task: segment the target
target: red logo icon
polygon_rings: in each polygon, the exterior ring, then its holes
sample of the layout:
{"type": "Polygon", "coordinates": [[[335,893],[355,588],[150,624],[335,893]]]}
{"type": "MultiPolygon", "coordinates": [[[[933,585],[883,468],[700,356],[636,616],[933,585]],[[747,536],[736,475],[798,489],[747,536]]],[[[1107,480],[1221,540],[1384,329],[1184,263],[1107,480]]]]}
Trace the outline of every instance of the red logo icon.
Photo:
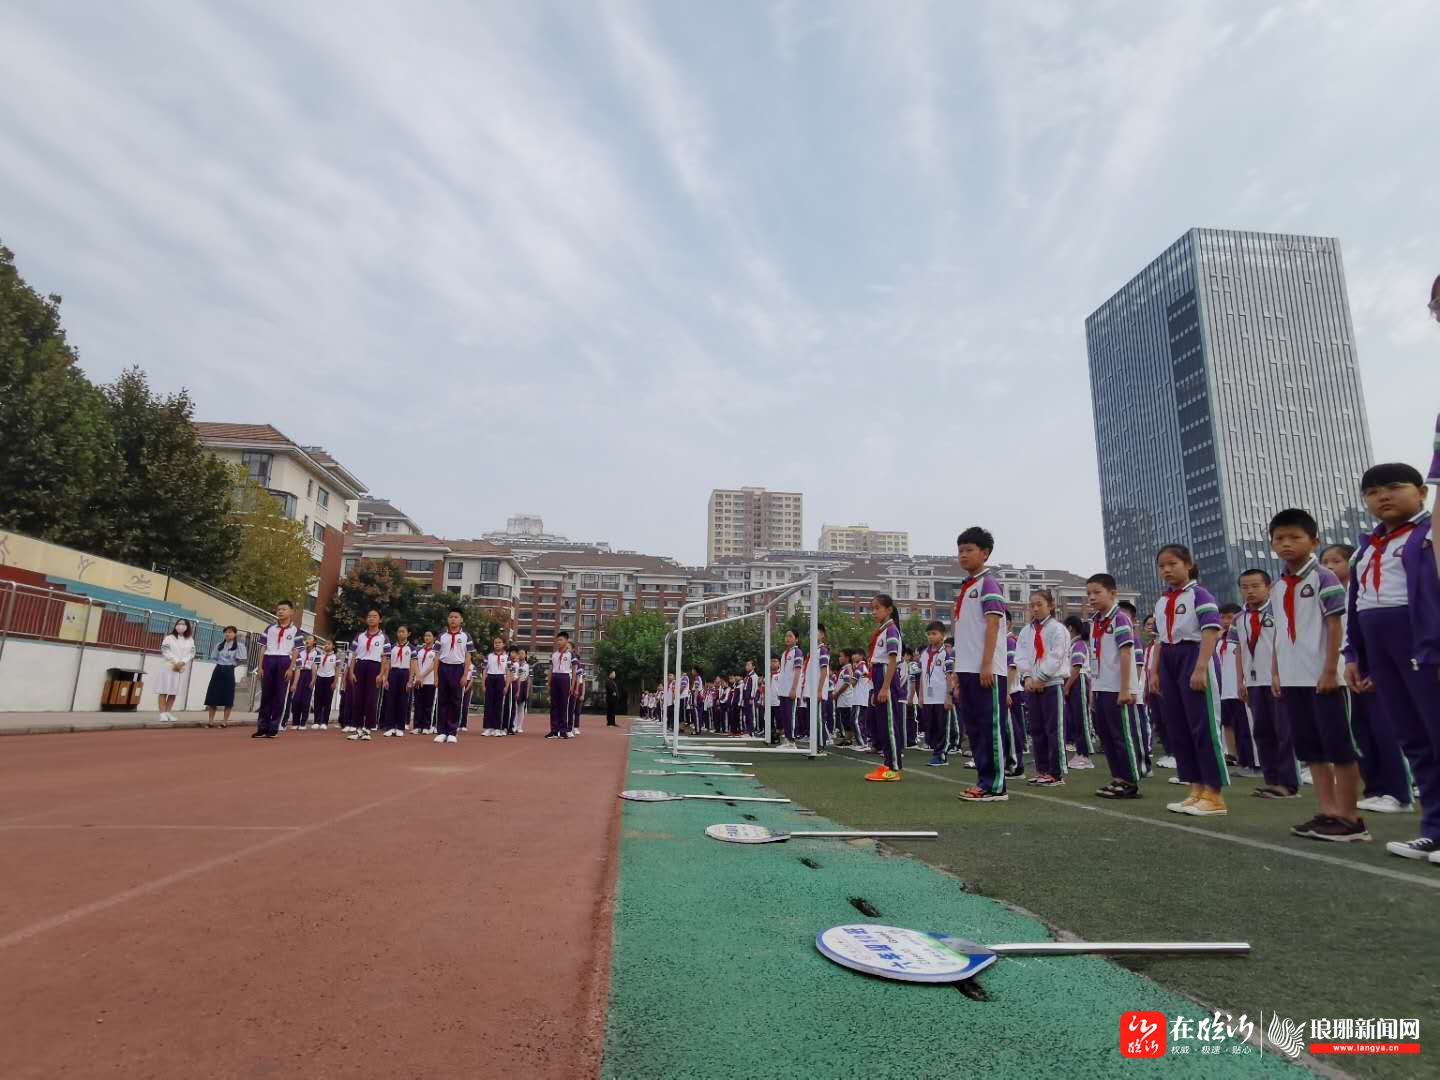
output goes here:
{"type": "Polygon", "coordinates": [[[1163,1013],[1155,1011],[1129,1011],[1121,1014],[1119,1030],[1119,1046],[1122,1056],[1129,1058],[1159,1058],[1166,1054],[1166,1018],[1163,1013]]]}

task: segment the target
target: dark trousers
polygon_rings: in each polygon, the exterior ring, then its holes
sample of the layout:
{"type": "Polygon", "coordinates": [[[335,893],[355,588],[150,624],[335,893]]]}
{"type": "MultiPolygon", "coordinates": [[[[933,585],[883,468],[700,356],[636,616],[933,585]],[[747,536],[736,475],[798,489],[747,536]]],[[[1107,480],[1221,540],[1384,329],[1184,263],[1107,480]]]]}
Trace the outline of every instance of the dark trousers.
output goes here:
{"type": "Polygon", "coordinates": [[[1008,771],[1020,771],[1024,770],[1027,726],[1025,712],[1026,693],[1018,688],[1008,708],[1008,719],[1002,722],[1005,733],[1005,752],[1008,771]]]}
{"type": "Polygon", "coordinates": [[[1136,786],[1140,776],[1139,756],[1137,751],[1138,731],[1133,705],[1120,705],[1118,691],[1096,691],[1093,717],[1109,769],[1114,778],[1136,786]]]}
{"type": "Polygon", "coordinates": [[[1094,753],[1094,748],[1091,735],[1090,696],[1090,680],[1083,674],[1076,679],[1067,696],[1065,707],[1065,742],[1075,747],[1077,753],[1088,757],[1094,753]]]}
{"type": "Polygon", "coordinates": [[[1153,758],[1152,754],[1153,736],[1149,710],[1143,702],[1138,701],[1131,709],[1138,733],[1136,747],[1142,776],[1150,773],[1153,768],[1153,758]]]}
{"type": "Polygon", "coordinates": [[[920,729],[919,714],[919,705],[906,699],[901,705],[906,717],[906,748],[916,748],[919,744],[920,729]]]}
{"type": "Polygon", "coordinates": [[[1245,705],[1237,699],[1226,699],[1221,701],[1221,715],[1222,725],[1233,729],[1235,739],[1237,760],[1240,766],[1252,768],[1258,767],[1259,760],[1248,710],[1245,705]]]}
{"type": "Polygon", "coordinates": [[[833,699],[828,698],[821,701],[820,705],[821,713],[820,745],[827,746],[833,742],[835,729],[835,708],[833,699]]]}
{"type": "Polygon", "coordinates": [[[567,673],[552,673],[550,677],[550,706],[551,734],[564,735],[569,731],[569,713],[571,697],[571,676],[567,673]]]}
{"type": "Polygon", "coordinates": [[[794,742],[796,737],[796,700],[791,697],[781,697],[779,708],[779,725],[785,739],[794,742]]]}
{"type": "Polygon", "coordinates": [[[1300,781],[1289,718],[1281,714],[1278,703],[1268,685],[1247,687],[1247,703],[1260,764],[1266,785],[1299,790],[1300,781]]]}
{"type": "Polygon", "coordinates": [[[926,734],[926,739],[933,755],[944,758],[948,755],[949,725],[945,704],[937,703],[920,705],[921,724],[926,734]]]}
{"type": "Polygon", "coordinates": [[[617,726],[617,701],[615,696],[607,693],[606,698],[606,720],[607,726],[617,726]]]}
{"type": "Polygon", "coordinates": [[[810,699],[807,697],[795,698],[795,739],[799,742],[808,741],[810,733],[810,699]]]}
{"type": "Polygon", "coordinates": [[[1369,677],[1374,681],[1379,707],[1392,725],[1413,774],[1422,809],[1419,835],[1440,841],[1440,691],[1436,665],[1411,662],[1415,652],[1408,607],[1369,610],[1358,612],[1359,632],[1363,634],[1368,657],[1369,677]]]}
{"type": "Polygon", "coordinates": [[[438,688],[434,685],[417,685],[412,694],[413,706],[412,726],[414,731],[419,732],[427,730],[432,726],[434,705],[438,688]]]}
{"type": "Polygon", "coordinates": [[[1217,789],[1229,784],[1219,723],[1218,690],[1213,672],[1207,671],[1207,686],[1202,692],[1191,689],[1189,681],[1197,663],[1200,647],[1196,642],[1183,641],[1162,644],[1159,651],[1160,675],[1159,705],[1166,733],[1166,747],[1176,759],[1178,776],[1183,781],[1217,789]]]}
{"type": "Polygon", "coordinates": [[[262,658],[261,671],[261,699],[257,722],[257,731],[264,734],[278,733],[286,698],[287,678],[292,659],[287,655],[267,655],[262,658]]]}
{"type": "Polygon", "coordinates": [[[438,663],[438,707],[439,734],[450,735],[457,735],[464,693],[462,686],[464,665],[455,663],[438,663]]]}
{"type": "Polygon", "coordinates": [[[1367,798],[1390,795],[1403,805],[1412,803],[1411,778],[1408,766],[1393,727],[1383,709],[1379,707],[1375,694],[1353,694],[1348,690],[1342,691],[1349,695],[1352,731],[1362,754],[1359,763],[1364,785],[1363,796],[1367,798]]]}
{"type": "Polygon", "coordinates": [[[504,674],[486,674],[484,685],[484,712],[483,729],[488,730],[504,730],[505,725],[504,714],[504,701],[506,689],[504,674]]]}
{"type": "Polygon", "coordinates": [[[1026,711],[1037,771],[1058,778],[1066,776],[1066,761],[1063,740],[1064,716],[1064,692],[1062,684],[1044,687],[1040,692],[1027,691],[1026,711]]]}
{"type": "Polygon", "coordinates": [[[314,722],[318,725],[328,725],[333,698],[335,677],[316,677],[313,701],[314,709],[314,722]]]}
{"type": "Polygon", "coordinates": [[[389,673],[383,704],[383,722],[382,727],[386,730],[404,730],[408,714],[409,698],[407,687],[409,676],[409,669],[392,669],[389,673]]]}
{"type": "Polygon", "coordinates": [[[295,726],[305,726],[308,722],[312,700],[314,676],[313,670],[303,670],[298,674],[294,688],[291,694],[290,711],[295,726]]]}
{"type": "Polygon", "coordinates": [[[872,731],[877,740],[886,767],[896,771],[903,771],[903,753],[905,745],[905,726],[904,703],[896,700],[893,686],[885,702],[874,702],[869,706],[872,731]]]}
{"type": "Polygon", "coordinates": [[[377,726],[380,691],[376,684],[381,668],[381,661],[359,660],[354,665],[355,682],[351,689],[351,724],[358,729],[374,730],[377,726]]]}
{"type": "Polygon", "coordinates": [[[1004,745],[1003,728],[1005,721],[1004,703],[1007,699],[1006,676],[995,675],[990,688],[982,686],[979,673],[957,673],[957,709],[977,767],[976,786],[991,794],[1005,793],[1004,745]]]}

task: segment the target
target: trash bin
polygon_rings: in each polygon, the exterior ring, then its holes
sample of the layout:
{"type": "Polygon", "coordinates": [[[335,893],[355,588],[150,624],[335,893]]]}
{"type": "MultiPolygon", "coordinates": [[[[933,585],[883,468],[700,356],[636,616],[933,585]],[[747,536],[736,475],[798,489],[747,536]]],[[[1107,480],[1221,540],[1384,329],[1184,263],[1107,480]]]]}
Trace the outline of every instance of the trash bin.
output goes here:
{"type": "Polygon", "coordinates": [[[137,711],[140,702],[143,686],[143,671],[122,669],[107,669],[107,678],[102,691],[101,702],[101,711],[137,711]]]}

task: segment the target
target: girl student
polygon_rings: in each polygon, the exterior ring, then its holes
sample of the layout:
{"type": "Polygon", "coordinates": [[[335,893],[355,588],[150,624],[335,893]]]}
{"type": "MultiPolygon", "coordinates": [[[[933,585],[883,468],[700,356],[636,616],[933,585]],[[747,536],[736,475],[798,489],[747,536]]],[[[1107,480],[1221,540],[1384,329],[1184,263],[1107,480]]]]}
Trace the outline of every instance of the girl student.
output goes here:
{"type": "Polygon", "coordinates": [[[385,689],[383,705],[383,724],[385,737],[403,737],[410,704],[409,694],[415,683],[416,667],[413,648],[409,643],[409,627],[403,624],[396,628],[396,641],[386,649],[382,665],[381,682],[385,689]]]}
{"type": "Polygon", "coordinates": [[[1067,762],[1067,770],[1085,770],[1095,768],[1092,759],[1094,741],[1091,714],[1091,652],[1089,627],[1084,620],[1072,615],[1063,620],[1070,637],[1070,671],[1064,685],[1067,744],[1074,747],[1074,752],[1067,762]]]}
{"type": "Polygon", "coordinates": [[[218,726],[222,727],[229,722],[233,708],[238,667],[242,675],[247,652],[237,639],[237,628],[232,625],[224,628],[222,641],[216,645],[212,657],[214,665],[208,685],[205,700],[207,715],[206,727],[218,726]],[[224,708],[223,720],[217,724],[215,718],[216,708],[224,708]]]}
{"type": "Polygon", "coordinates": [[[484,691],[483,736],[501,736],[505,734],[505,700],[511,681],[509,658],[504,639],[497,635],[492,641],[492,647],[486,657],[484,679],[484,691]]]}
{"type": "Polygon", "coordinates": [[[872,607],[877,626],[868,651],[870,669],[874,683],[873,699],[870,707],[872,739],[877,740],[883,757],[882,764],[864,776],[864,780],[875,782],[898,782],[902,779],[904,742],[906,736],[904,705],[899,692],[904,673],[901,659],[902,641],[895,601],[884,593],[874,596],[872,607]]]}
{"type": "Polygon", "coordinates": [[[309,724],[314,688],[315,667],[323,653],[313,638],[302,638],[296,652],[296,660],[291,669],[291,695],[290,712],[292,726],[297,730],[306,730],[309,724]]]}
{"type": "Polygon", "coordinates": [[[156,688],[159,700],[159,720],[172,723],[177,719],[169,712],[185,685],[185,673],[195,657],[195,643],[192,630],[188,620],[181,618],[174,623],[171,630],[162,641],[161,650],[162,666],[156,680],[156,688]]]}
{"type": "Polygon", "coordinates": [[[1064,684],[1070,665],[1070,636],[1064,625],[1054,618],[1054,595],[1046,588],[1031,591],[1029,603],[1031,622],[1017,634],[1016,667],[1025,691],[1025,709],[1037,773],[1028,782],[1041,786],[1059,786],[1065,783],[1066,759],[1063,740],[1065,711],[1064,684]]]}
{"type": "Polygon", "coordinates": [[[370,741],[378,720],[378,707],[383,680],[382,671],[388,642],[380,624],[382,618],[378,609],[372,608],[366,613],[366,627],[355,638],[351,651],[352,660],[347,680],[351,726],[355,729],[347,741],[370,741]]]}
{"type": "Polygon", "coordinates": [[[779,722],[782,735],[781,747],[795,748],[797,724],[796,709],[803,679],[805,662],[803,651],[798,647],[796,635],[792,630],[787,630],[784,638],[785,648],[780,659],[779,704],[779,722]]]}
{"type": "Polygon", "coordinates": [[[423,635],[420,647],[414,652],[415,674],[413,701],[412,732],[416,734],[427,734],[432,735],[436,733],[434,710],[437,691],[439,655],[434,632],[427,630],[423,635]]]}
{"type": "Polygon", "coordinates": [[[330,713],[334,694],[338,661],[333,642],[326,642],[323,647],[315,669],[314,710],[314,725],[317,729],[328,730],[330,713]]]}
{"type": "Polygon", "coordinates": [[[1228,814],[1222,791],[1229,782],[1219,718],[1219,691],[1211,666],[1222,627],[1217,600],[1198,583],[1198,568],[1188,547],[1170,543],[1160,548],[1155,561],[1166,591],[1156,600],[1154,618],[1159,649],[1148,673],[1149,686],[1164,726],[1166,748],[1174,755],[1179,779],[1190,787],[1187,799],[1166,805],[1169,811],[1194,816],[1218,816],[1228,814]]]}

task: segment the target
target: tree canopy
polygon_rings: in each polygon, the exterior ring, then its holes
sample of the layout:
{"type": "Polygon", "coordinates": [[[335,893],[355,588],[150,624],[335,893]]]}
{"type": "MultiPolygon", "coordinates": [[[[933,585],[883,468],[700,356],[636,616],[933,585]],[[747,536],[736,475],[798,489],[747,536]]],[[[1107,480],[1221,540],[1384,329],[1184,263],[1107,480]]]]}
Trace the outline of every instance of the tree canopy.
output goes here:
{"type": "Polygon", "coordinates": [[[243,468],[237,465],[229,470],[236,495],[230,523],[238,528],[241,541],[238,554],[221,580],[221,587],[249,602],[268,610],[283,599],[300,604],[316,580],[313,558],[304,524],[287,516],[277,499],[251,479],[243,468]]]}
{"type": "Polygon", "coordinates": [[[406,577],[403,566],[392,560],[361,560],[341,581],[331,604],[331,626],[337,640],[352,639],[365,625],[365,617],[372,607],[381,613],[383,630],[392,638],[400,625],[406,625],[416,640],[428,629],[438,633],[445,627],[449,608],[458,607],[464,614],[466,630],[483,653],[494,636],[504,636],[503,626],[476,604],[459,595],[433,591],[406,577]]]}

